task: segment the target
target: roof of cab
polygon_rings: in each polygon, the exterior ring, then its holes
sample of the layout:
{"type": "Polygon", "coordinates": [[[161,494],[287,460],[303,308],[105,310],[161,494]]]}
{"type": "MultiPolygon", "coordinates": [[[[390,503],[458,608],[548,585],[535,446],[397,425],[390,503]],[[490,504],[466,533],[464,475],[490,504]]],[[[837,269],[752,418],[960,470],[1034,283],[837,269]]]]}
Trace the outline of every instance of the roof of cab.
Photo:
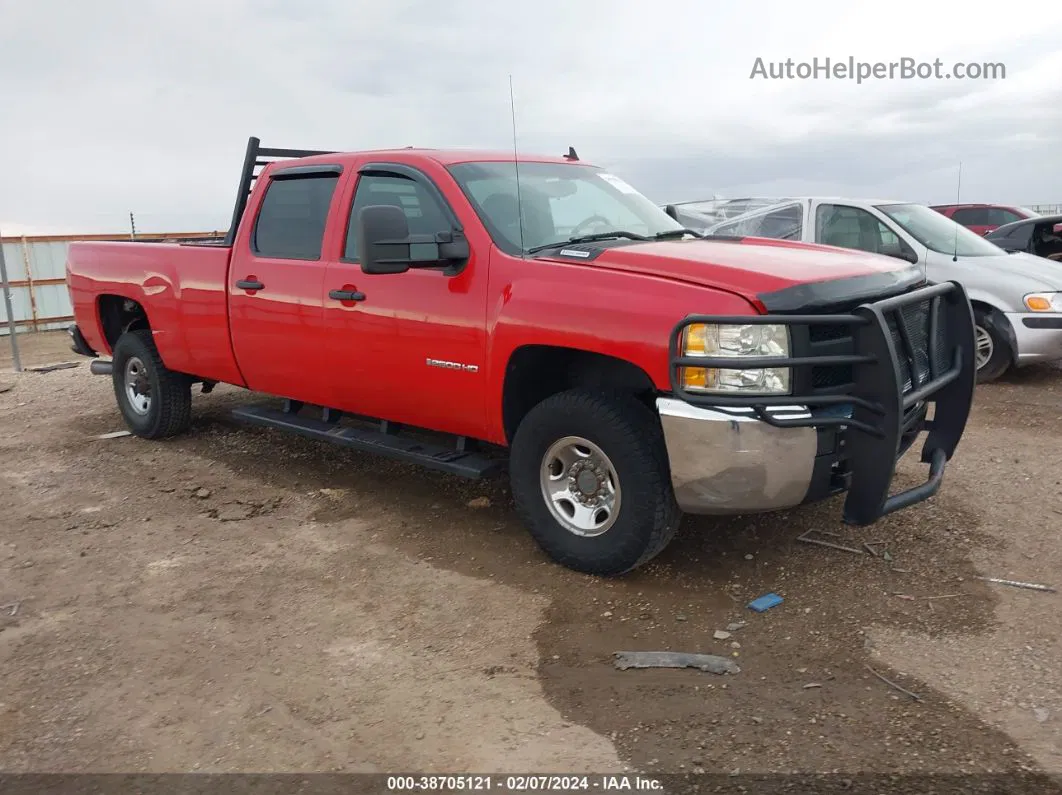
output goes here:
{"type": "Polygon", "coordinates": [[[593,165],[581,160],[573,161],[561,155],[553,156],[530,153],[519,153],[517,158],[512,151],[490,150],[439,149],[414,147],[340,152],[308,156],[284,162],[288,164],[295,162],[308,164],[334,162],[365,158],[366,154],[376,158],[406,157],[413,155],[429,158],[444,166],[448,166],[469,162],[512,162],[516,159],[520,162],[593,165]]]}

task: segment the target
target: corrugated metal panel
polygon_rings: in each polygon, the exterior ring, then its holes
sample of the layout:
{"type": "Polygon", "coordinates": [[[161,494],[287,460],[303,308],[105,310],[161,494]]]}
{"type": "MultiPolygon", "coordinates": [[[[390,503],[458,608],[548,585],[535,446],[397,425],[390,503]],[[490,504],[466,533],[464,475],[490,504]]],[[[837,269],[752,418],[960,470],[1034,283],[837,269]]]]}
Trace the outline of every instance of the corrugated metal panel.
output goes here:
{"type": "Polygon", "coordinates": [[[64,317],[72,314],[72,308],[66,284],[34,286],[37,318],[64,317]]]}
{"type": "MultiPolygon", "coordinates": [[[[9,240],[2,244],[9,278],[13,313],[19,332],[63,327],[68,323],[64,319],[72,315],[72,309],[65,285],[65,271],[66,243],[13,241],[9,240]],[[63,279],[64,283],[56,284],[57,279],[63,279]]],[[[8,335],[6,325],[0,328],[0,335],[8,335]]]]}
{"type": "Polygon", "coordinates": [[[4,242],[2,245],[8,276],[11,281],[21,281],[26,279],[26,272],[23,255],[23,248],[20,243],[4,242]]]}
{"type": "Polygon", "coordinates": [[[34,280],[65,278],[65,267],[68,244],[61,242],[28,243],[25,247],[30,263],[30,271],[34,280]]]}

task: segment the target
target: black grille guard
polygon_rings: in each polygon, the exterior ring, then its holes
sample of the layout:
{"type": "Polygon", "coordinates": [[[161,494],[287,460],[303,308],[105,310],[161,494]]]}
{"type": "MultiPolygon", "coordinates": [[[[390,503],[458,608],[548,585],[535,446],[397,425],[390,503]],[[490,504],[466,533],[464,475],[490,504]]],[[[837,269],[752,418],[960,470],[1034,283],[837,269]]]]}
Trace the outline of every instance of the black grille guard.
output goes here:
{"type": "Polygon", "coordinates": [[[751,412],[761,421],[779,427],[848,428],[846,447],[851,476],[843,513],[846,524],[865,525],[935,495],[942,484],[945,466],[957,447],[969,417],[976,380],[974,357],[974,316],[965,289],[956,281],[936,283],[878,301],[863,303],[847,314],[690,315],[682,319],[672,332],[669,349],[670,377],[673,395],[693,405],[726,413],[751,412]],[[703,323],[801,326],[836,325],[851,327],[855,344],[853,354],[794,357],[711,357],[682,355],[682,341],[687,327],[703,323]],[[842,394],[815,392],[779,395],[745,395],[707,394],[682,387],[683,367],[741,370],[782,367],[805,368],[825,365],[852,365],[853,385],[842,394]],[[933,418],[924,420],[919,431],[929,431],[921,453],[921,462],[930,465],[926,482],[891,496],[889,492],[900,450],[901,437],[910,431],[910,412],[921,404],[934,404],[933,418]],[[924,302],[928,304],[927,350],[916,350],[902,311],[924,302]],[[768,412],[771,407],[794,407],[818,408],[852,406],[851,416],[778,417],[768,412]],[[912,384],[904,391],[908,371],[912,384]],[[890,315],[898,335],[890,330],[890,315]],[[940,346],[938,355],[932,355],[933,346],[940,346]]]}

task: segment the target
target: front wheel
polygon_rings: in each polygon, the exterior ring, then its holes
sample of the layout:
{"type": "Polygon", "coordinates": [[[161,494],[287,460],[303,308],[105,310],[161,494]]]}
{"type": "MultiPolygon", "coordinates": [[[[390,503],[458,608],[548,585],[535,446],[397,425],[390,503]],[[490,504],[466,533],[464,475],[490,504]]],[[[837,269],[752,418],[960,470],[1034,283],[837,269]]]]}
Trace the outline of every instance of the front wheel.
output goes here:
{"type": "Polygon", "coordinates": [[[1008,340],[1000,327],[1000,322],[1004,322],[995,311],[987,311],[977,308],[975,312],[975,363],[978,383],[987,383],[995,380],[1004,374],[1011,364],[1011,357],[1008,340]]]}
{"type": "Polygon", "coordinates": [[[137,329],[123,334],[114,346],[112,360],[112,382],[119,408],[131,433],[143,438],[156,439],[173,436],[184,432],[190,424],[191,408],[191,381],[186,375],[169,370],[163,363],[154,343],[151,331],[147,329],[137,329]]]}
{"type": "Polygon", "coordinates": [[[519,425],[511,446],[510,475],[516,509],[540,547],[556,562],[579,572],[605,576],[621,575],[645,563],[662,551],[674,536],[681,518],[672,488],[665,444],[658,420],[649,408],[629,395],[570,390],[550,397],[533,408],[519,425]]]}

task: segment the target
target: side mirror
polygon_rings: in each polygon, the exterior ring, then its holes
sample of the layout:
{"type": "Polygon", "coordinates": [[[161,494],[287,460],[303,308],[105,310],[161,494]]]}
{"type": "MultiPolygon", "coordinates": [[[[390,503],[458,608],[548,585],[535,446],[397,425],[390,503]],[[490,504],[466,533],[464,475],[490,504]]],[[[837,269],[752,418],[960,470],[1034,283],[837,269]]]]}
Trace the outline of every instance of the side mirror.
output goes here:
{"type": "Polygon", "coordinates": [[[468,241],[462,234],[451,231],[441,232],[434,235],[410,235],[408,220],[402,208],[391,205],[373,205],[361,209],[357,221],[357,251],[362,271],[367,274],[391,274],[402,273],[412,268],[452,267],[463,263],[471,255],[468,241]]]}
{"type": "Polygon", "coordinates": [[[679,222],[679,218],[677,209],[674,204],[669,204],[665,206],[665,213],[675,220],[679,222]]]}
{"type": "Polygon", "coordinates": [[[882,251],[885,255],[903,260],[913,264],[918,264],[919,260],[918,254],[905,246],[899,249],[893,248],[886,251],[882,251]]]}

